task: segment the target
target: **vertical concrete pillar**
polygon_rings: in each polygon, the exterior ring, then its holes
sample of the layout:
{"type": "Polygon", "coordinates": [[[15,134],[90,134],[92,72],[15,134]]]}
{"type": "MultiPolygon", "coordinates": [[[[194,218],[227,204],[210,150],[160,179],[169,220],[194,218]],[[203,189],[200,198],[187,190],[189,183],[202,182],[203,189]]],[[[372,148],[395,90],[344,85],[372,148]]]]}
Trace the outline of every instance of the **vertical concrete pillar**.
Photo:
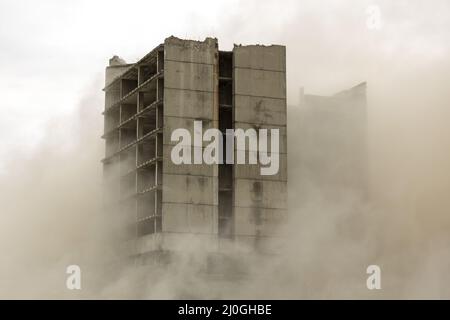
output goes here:
{"type": "MultiPolygon", "coordinates": [[[[258,133],[259,129],[279,129],[279,171],[273,175],[260,175],[261,164],[234,164],[234,205],[235,237],[243,243],[248,243],[251,247],[262,236],[268,236],[275,235],[277,227],[287,214],[287,151],[286,128],[286,64],[285,47],[276,45],[266,46],[256,45],[242,46],[234,46],[233,71],[234,87],[234,123],[235,129],[255,129],[258,133]]],[[[235,154],[239,145],[235,143],[235,154]]],[[[248,161],[248,152],[246,157],[248,161]]]]}
{"type": "MultiPolygon", "coordinates": [[[[178,128],[183,128],[189,131],[193,140],[194,134],[194,120],[202,121],[203,130],[210,128],[218,128],[218,101],[217,96],[218,76],[217,72],[218,52],[217,39],[207,38],[204,42],[198,41],[183,40],[173,37],[165,39],[164,48],[164,98],[163,171],[162,216],[162,231],[175,236],[179,235],[194,234],[200,237],[210,238],[217,234],[217,224],[218,188],[217,183],[218,165],[199,164],[175,165],[171,160],[171,151],[176,142],[171,141],[171,133],[178,128]]],[[[192,156],[196,150],[192,147],[192,156]]],[[[204,144],[199,152],[203,152],[204,144]]]]}

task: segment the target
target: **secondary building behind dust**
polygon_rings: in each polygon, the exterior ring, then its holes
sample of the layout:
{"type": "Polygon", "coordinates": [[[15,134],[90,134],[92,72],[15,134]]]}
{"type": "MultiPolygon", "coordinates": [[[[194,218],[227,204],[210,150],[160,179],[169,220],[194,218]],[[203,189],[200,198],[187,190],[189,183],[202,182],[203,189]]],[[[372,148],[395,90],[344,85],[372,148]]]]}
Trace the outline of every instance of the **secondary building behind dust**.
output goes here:
{"type": "Polygon", "coordinates": [[[311,196],[311,193],[319,194],[325,198],[327,202],[333,202],[337,199],[352,197],[362,201],[367,197],[368,189],[368,163],[367,126],[366,83],[364,82],[349,89],[330,96],[323,96],[308,94],[304,94],[302,89],[300,93],[300,106],[297,121],[299,125],[298,136],[298,144],[294,147],[298,148],[300,172],[300,183],[299,196],[303,198],[311,196]]]}
{"type": "Polygon", "coordinates": [[[170,37],[136,63],[127,64],[118,57],[112,58],[106,70],[104,128],[107,155],[103,158],[106,212],[122,221],[121,225],[127,227],[127,254],[144,263],[165,258],[172,252],[195,246],[212,253],[236,251],[271,251],[268,240],[278,236],[277,228],[287,215],[286,78],[285,46],[235,45],[232,51],[219,51],[217,39],[208,38],[203,41],[182,40],[174,37],[170,37]],[[193,137],[194,119],[203,121],[203,130],[216,127],[222,131],[233,128],[280,129],[279,170],[276,175],[260,176],[260,165],[201,164],[175,165],[171,160],[171,151],[176,143],[171,141],[171,132],[178,128],[187,128],[193,137]]]}

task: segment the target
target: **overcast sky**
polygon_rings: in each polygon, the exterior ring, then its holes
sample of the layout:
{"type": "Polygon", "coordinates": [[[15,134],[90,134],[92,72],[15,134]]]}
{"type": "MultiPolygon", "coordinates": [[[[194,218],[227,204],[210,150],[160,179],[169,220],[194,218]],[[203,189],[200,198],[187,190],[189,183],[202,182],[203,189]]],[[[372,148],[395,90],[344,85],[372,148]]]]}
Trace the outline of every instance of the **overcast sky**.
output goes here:
{"type": "MultiPolygon", "coordinates": [[[[286,44],[288,59],[288,104],[296,102],[299,87],[303,86],[315,92],[328,93],[354,85],[363,80],[369,80],[384,69],[416,67],[449,59],[450,6],[448,1],[344,1],[298,1],[202,1],[198,0],[184,1],[86,1],[48,0],[44,1],[2,0],[0,4],[0,86],[2,95],[0,125],[0,169],[12,153],[29,153],[45,136],[49,123],[71,115],[89,91],[101,98],[104,67],[111,56],[117,54],[129,61],[135,61],[171,35],[185,38],[202,39],[206,36],[218,37],[221,49],[230,49],[233,43],[286,44]],[[379,5],[383,26],[378,30],[368,30],[367,25],[367,7],[372,4],[379,5]]],[[[100,111],[102,106],[94,106],[100,111]]]]}

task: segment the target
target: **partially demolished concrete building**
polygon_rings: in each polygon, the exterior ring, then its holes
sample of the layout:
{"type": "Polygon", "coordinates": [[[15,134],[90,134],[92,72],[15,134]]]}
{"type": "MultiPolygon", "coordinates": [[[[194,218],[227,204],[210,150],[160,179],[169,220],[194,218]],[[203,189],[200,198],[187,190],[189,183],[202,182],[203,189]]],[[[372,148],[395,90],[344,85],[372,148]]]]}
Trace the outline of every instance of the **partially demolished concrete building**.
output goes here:
{"type": "Polygon", "coordinates": [[[105,202],[107,213],[120,218],[131,243],[130,255],[146,258],[195,243],[212,252],[234,247],[266,250],[266,240],[277,235],[277,228],[287,215],[286,67],[285,46],[235,45],[232,51],[219,51],[217,39],[208,38],[203,41],[192,41],[170,37],[136,63],[127,64],[118,57],[112,58],[106,70],[104,124],[104,136],[107,151],[103,160],[105,189],[105,202]],[[193,134],[193,120],[202,120],[204,129],[217,128],[223,132],[227,129],[276,128],[280,131],[279,168],[277,175],[260,176],[260,164],[173,164],[170,155],[175,143],[171,141],[171,133],[178,128],[185,128],[193,134]]]}

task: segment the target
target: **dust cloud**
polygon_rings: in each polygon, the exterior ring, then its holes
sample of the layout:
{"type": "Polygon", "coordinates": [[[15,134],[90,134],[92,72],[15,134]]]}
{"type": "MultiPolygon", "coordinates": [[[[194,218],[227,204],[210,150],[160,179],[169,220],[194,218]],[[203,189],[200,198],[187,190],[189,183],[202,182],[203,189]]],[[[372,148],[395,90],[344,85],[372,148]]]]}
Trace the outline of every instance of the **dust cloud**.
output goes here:
{"type": "MultiPolygon", "coordinates": [[[[0,298],[286,298],[290,299],[331,298],[450,298],[448,270],[450,266],[450,131],[450,90],[449,32],[450,6],[446,1],[436,1],[431,5],[416,1],[377,1],[384,19],[381,30],[368,30],[365,24],[367,1],[349,2],[344,6],[333,0],[319,6],[313,1],[290,3],[291,10],[282,12],[283,20],[260,19],[273,11],[271,5],[259,7],[257,2],[249,1],[239,9],[229,8],[229,15],[219,21],[224,27],[214,35],[226,42],[252,43],[262,41],[287,45],[288,121],[289,220],[285,227],[284,246],[277,256],[246,258],[253,273],[246,278],[225,281],[209,278],[201,273],[203,254],[193,245],[180,260],[164,269],[149,269],[121,263],[117,251],[113,220],[102,212],[102,172],[100,160],[103,156],[101,107],[103,103],[100,80],[96,80],[83,95],[76,113],[47,124],[44,141],[31,156],[17,152],[0,176],[0,298]],[[362,199],[348,191],[331,200],[316,188],[305,195],[298,194],[306,182],[299,162],[302,146],[297,144],[300,87],[305,87],[305,92],[329,95],[357,84],[367,80],[367,116],[368,196],[362,199]],[[71,264],[81,265],[83,279],[81,291],[66,290],[66,267],[71,264]],[[372,264],[380,265],[382,272],[382,291],[366,289],[366,267],[372,264]],[[268,24],[257,28],[262,20],[268,24]],[[258,18],[250,15],[259,11],[258,18]]],[[[202,26],[194,25],[192,30],[200,30],[202,26]]]]}

